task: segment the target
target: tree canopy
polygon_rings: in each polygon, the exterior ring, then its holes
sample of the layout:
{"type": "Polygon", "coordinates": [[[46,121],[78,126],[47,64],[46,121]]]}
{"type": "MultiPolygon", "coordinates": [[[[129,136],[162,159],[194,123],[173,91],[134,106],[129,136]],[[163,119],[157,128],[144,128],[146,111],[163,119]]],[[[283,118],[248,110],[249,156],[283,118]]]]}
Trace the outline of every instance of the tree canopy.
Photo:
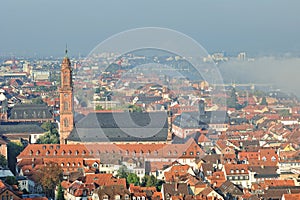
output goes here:
{"type": "Polygon", "coordinates": [[[127,177],[126,178],[127,183],[130,184],[139,185],[140,184],[140,180],[138,176],[134,173],[129,173],[127,177]]]}
{"type": "Polygon", "coordinates": [[[0,154],[0,166],[3,167],[7,167],[8,162],[7,161],[4,155],[0,154]]]}
{"type": "Polygon", "coordinates": [[[47,131],[44,135],[40,136],[37,141],[38,144],[58,144],[59,142],[59,134],[57,130],[54,126],[53,123],[49,122],[45,122],[40,126],[46,131],[47,131]]]}
{"type": "Polygon", "coordinates": [[[52,162],[49,162],[44,166],[40,168],[37,170],[37,174],[39,182],[43,188],[44,191],[47,197],[54,197],[54,192],[55,188],[62,180],[63,175],[63,171],[61,167],[56,163],[52,162]]]}
{"type": "Polygon", "coordinates": [[[13,172],[15,172],[17,160],[16,159],[17,156],[23,151],[24,147],[22,143],[9,142],[7,146],[8,146],[8,165],[9,169],[13,172]]]}

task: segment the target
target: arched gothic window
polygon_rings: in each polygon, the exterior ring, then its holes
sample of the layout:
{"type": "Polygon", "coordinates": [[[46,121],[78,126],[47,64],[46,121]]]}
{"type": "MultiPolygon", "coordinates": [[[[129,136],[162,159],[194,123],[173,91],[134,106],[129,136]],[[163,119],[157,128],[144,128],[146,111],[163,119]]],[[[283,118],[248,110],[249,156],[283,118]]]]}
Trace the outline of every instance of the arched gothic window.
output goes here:
{"type": "Polygon", "coordinates": [[[69,122],[67,118],[65,118],[64,121],[64,127],[68,127],[69,126],[69,122]]]}
{"type": "Polygon", "coordinates": [[[69,109],[69,105],[67,101],[65,101],[63,107],[64,110],[68,110],[69,109]]]}

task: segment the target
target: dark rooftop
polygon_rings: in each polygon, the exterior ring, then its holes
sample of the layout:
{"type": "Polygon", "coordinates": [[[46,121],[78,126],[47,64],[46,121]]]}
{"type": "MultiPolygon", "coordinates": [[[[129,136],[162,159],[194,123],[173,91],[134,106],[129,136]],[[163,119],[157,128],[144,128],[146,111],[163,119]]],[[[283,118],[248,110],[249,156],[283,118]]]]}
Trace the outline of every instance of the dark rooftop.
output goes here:
{"type": "Polygon", "coordinates": [[[168,129],[167,116],[166,112],[150,112],[152,113],[136,112],[131,113],[129,112],[123,112],[119,113],[110,112],[108,113],[91,113],[77,123],[76,122],[75,127],[67,139],[72,141],[93,142],[102,142],[135,141],[137,142],[142,141],[166,141],[167,137],[168,129]]]}

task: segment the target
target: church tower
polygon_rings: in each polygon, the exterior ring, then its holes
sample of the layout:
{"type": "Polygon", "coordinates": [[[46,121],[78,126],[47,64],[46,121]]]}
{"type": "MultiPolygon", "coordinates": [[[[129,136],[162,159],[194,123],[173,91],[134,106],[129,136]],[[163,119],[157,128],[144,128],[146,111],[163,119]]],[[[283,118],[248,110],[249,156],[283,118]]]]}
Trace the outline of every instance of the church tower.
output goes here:
{"type": "Polygon", "coordinates": [[[66,140],[69,135],[73,129],[74,127],[74,121],[73,98],[73,92],[72,73],[71,64],[69,59],[67,55],[67,51],[66,49],[66,54],[62,62],[61,69],[61,85],[59,90],[60,96],[60,144],[66,144],[66,140]]]}

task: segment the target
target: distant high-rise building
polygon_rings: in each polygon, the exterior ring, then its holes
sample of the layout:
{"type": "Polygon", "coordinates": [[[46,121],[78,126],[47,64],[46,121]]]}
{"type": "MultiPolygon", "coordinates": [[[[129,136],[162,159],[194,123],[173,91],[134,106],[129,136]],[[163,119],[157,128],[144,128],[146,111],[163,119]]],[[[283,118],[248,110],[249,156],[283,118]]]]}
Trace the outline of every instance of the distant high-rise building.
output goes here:
{"type": "Polygon", "coordinates": [[[246,60],[246,52],[240,52],[237,57],[239,61],[240,60],[242,61],[246,60]]]}

